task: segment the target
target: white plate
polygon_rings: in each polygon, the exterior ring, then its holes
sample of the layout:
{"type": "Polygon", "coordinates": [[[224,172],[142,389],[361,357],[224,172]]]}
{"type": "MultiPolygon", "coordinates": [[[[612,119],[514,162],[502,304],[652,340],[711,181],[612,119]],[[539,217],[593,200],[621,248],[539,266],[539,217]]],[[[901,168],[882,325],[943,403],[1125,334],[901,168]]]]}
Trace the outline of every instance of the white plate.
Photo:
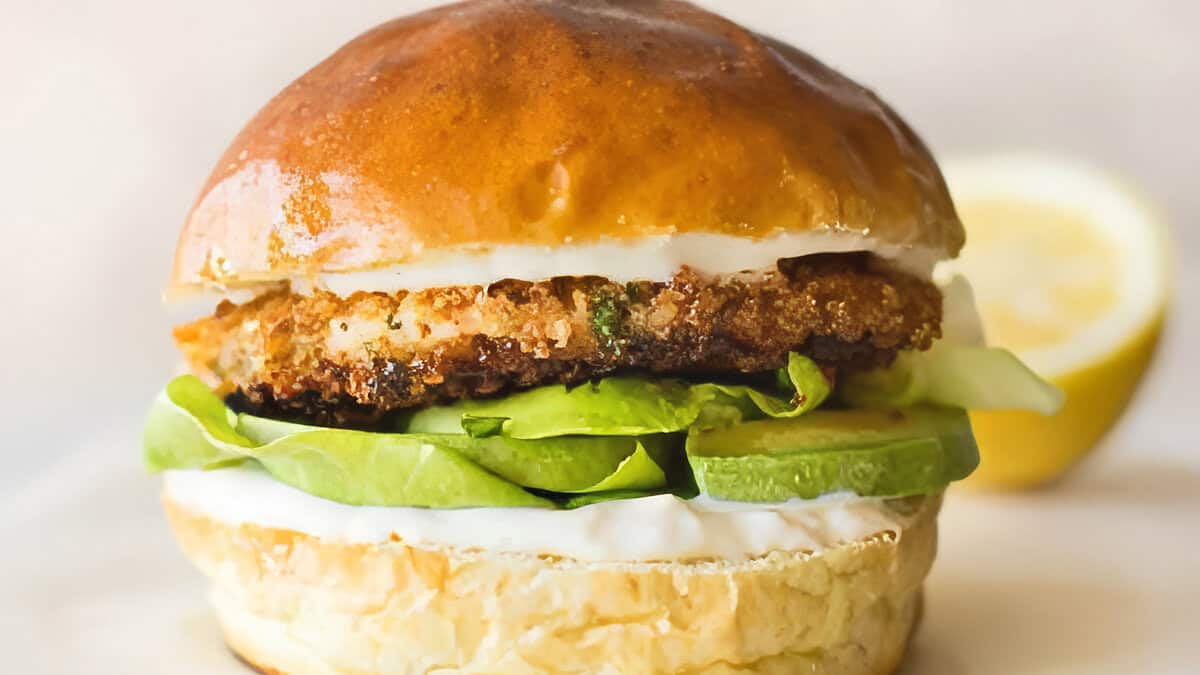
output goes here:
{"type": "MultiPolygon", "coordinates": [[[[1056,490],[1016,497],[985,497],[956,493],[948,497],[942,521],[941,552],[929,582],[925,618],[903,673],[948,675],[1200,673],[1196,639],[1200,618],[1200,456],[1107,451],[1056,490]]],[[[128,441],[97,443],[27,486],[0,511],[0,638],[6,673],[172,673],[176,675],[246,675],[248,671],[230,656],[205,605],[202,581],[176,550],[157,504],[158,479],[144,475],[136,464],[137,450],[128,441]]]]}

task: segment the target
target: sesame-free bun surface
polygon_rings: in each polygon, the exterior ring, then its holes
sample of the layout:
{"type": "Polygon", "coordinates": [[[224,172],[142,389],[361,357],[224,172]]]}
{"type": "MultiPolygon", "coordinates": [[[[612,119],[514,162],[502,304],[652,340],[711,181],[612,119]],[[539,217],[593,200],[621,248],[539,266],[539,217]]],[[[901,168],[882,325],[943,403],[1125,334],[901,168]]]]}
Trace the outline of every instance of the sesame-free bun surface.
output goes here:
{"type": "Polygon", "coordinates": [[[384,24],[356,38],[282,91],[251,120],[221,158],[190,213],[179,240],[170,291],[182,292],[204,285],[235,287],[311,274],[390,267],[443,253],[513,244],[555,246],[707,232],[754,239],[795,232],[851,233],[882,244],[919,248],[941,258],[957,254],[964,237],[938,168],[914,132],[873,94],[799,51],[686,3],[671,1],[476,0],[431,10],[384,24]]]}
{"type": "Polygon", "coordinates": [[[168,519],[187,557],[212,580],[212,600],[228,644],[244,659],[267,673],[345,675],[440,672],[534,674],[567,673],[820,673],[826,675],[890,674],[897,666],[919,615],[922,584],[935,554],[936,518],[941,496],[918,499],[910,526],[814,553],[777,550],[757,559],[643,563],[591,563],[545,556],[409,546],[397,540],[374,544],[340,542],[290,530],[219,521],[165,498],[168,519]]]}

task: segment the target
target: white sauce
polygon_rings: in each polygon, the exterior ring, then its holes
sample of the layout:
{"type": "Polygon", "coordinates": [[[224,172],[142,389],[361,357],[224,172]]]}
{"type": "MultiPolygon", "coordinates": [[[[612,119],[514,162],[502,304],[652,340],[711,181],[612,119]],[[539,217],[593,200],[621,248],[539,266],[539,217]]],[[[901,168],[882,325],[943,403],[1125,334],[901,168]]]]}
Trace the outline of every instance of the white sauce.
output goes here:
{"type": "MultiPolygon", "coordinates": [[[[468,248],[451,251],[425,251],[418,261],[374,270],[321,273],[312,278],[290,278],[292,289],[303,294],[319,288],[344,297],[358,291],[393,293],[397,291],[468,285],[486,285],[505,279],[540,281],[559,276],[601,276],[620,283],[637,280],[668,281],[685,265],[703,275],[717,276],[772,269],[778,259],[821,253],[867,251],[892,261],[898,268],[927,279],[941,254],[931,249],[881,243],[865,232],[831,228],[819,231],[787,232],[759,239],[727,235],[699,233],[647,236],[632,242],[615,241],[557,246],[504,245],[479,249],[468,248]]],[[[204,316],[198,310],[202,304],[209,310],[222,299],[243,303],[258,292],[253,288],[212,289],[168,297],[181,316],[204,316]]]]}
{"type": "Polygon", "coordinates": [[[232,525],[247,523],[295,531],[351,543],[382,543],[396,535],[403,543],[561,556],[586,561],[644,561],[716,558],[737,560],[759,556],[774,550],[819,551],[886,531],[900,533],[910,519],[886,506],[881,499],[839,495],[774,504],[750,504],[707,499],[683,500],[667,495],[601,503],[567,511],[530,508],[431,509],[407,507],[366,507],[346,505],[315,497],[277,481],[260,469],[240,467],[206,471],[166,471],[163,485],[169,498],[189,510],[232,525]]]}
{"type": "Polygon", "coordinates": [[[913,273],[928,278],[937,257],[931,252],[915,248],[881,244],[857,232],[831,230],[810,232],[784,233],[761,239],[702,233],[649,236],[632,243],[604,242],[579,245],[567,244],[555,247],[519,245],[496,246],[483,250],[466,250],[444,253],[429,251],[417,262],[377,270],[343,273],[327,273],[317,276],[316,285],[343,296],[359,291],[391,292],[461,285],[485,285],[504,279],[538,281],[560,276],[601,276],[620,283],[637,280],[667,281],[685,265],[705,275],[722,275],[771,268],[779,258],[831,252],[871,251],[913,273]]]}

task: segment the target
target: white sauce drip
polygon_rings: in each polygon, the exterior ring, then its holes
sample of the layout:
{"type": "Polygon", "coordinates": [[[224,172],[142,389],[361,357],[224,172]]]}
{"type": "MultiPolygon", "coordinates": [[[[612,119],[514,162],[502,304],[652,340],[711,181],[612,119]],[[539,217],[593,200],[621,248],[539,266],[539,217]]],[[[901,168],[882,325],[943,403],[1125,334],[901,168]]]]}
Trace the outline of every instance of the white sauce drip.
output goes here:
{"type": "Polygon", "coordinates": [[[736,560],[760,556],[774,550],[817,552],[886,531],[900,533],[910,518],[891,509],[879,498],[862,498],[846,494],[772,504],[725,502],[704,498],[684,500],[668,495],[600,503],[568,511],[531,508],[430,509],[407,507],[367,507],[346,505],[315,497],[277,481],[259,468],[237,467],[210,471],[178,470],[165,472],[165,495],[188,510],[231,525],[248,523],[354,543],[387,542],[394,534],[407,544],[560,556],[585,561],[674,561],[706,558],[736,560]]]}

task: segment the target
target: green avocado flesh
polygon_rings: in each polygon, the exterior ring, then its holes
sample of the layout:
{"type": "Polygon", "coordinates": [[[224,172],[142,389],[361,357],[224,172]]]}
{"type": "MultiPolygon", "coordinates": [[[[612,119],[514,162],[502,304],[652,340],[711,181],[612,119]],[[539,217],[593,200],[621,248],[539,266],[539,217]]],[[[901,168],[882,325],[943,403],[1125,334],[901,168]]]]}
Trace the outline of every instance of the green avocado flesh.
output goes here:
{"type": "Polygon", "coordinates": [[[978,465],[978,453],[965,411],[957,409],[917,407],[901,410],[819,410],[798,418],[745,423],[721,429],[691,432],[686,443],[688,460],[699,491],[715,498],[751,502],[774,502],[795,498],[808,499],[835,492],[851,492],[861,495],[905,496],[939,491],[952,481],[965,477],[978,465]]]}
{"type": "MultiPolygon", "coordinates": [[[[153,405],[144,433],[144,460],[148,470],[215,469],[246,463],[259,464],[278,480],[313,495],[347,504],[447,508],[486,506],[572,508],[605,501],[668,493],[687,498],[702,493],[722,500],[772,502],[847,491],[863,496],[900,496],[935,492],[970,473],[979,460],[965,411],[953,399],[960,391],[982,400],[987,384],[960,385],[973,369],[933,360],[921,367],[939,372],[921,378],[938,386],[911,390],[902,406],[831,408],[853,402],[845,391],[834,391],[819,367],[804,356],[792,353],[787,367],[755,384],[627,376],[608,378],[576,387],[544,386],[499,398],[420,409],[384,433],[309,426],[234,413],[198,379],[186,375],[171,381],[153,405]]],[[[994,375],[1037,385],[1026,372],[1016,372],[1017,361],[989,357],[994,375]]],[[[1003,403],[1033,401],[1036,386],[1006,386],[1003,403]]]]}

